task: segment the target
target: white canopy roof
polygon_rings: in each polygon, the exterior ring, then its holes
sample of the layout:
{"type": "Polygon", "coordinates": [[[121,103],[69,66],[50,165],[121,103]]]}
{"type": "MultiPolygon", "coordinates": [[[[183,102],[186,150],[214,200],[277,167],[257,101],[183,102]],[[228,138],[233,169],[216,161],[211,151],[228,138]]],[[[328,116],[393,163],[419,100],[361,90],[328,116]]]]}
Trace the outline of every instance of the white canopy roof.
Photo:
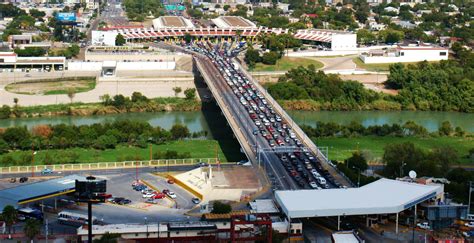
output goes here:
{"type": "Polygon", "coordinates": [[[278,191],[275,194],[275,198],[285,214],[291,218],[318,217],[352,215],[383,214],[397,213],[436,196],[443,192],[443,185],[426,185],[387,179],[379,179],[379,180],[359,188],[312,190],[278,191]]]}

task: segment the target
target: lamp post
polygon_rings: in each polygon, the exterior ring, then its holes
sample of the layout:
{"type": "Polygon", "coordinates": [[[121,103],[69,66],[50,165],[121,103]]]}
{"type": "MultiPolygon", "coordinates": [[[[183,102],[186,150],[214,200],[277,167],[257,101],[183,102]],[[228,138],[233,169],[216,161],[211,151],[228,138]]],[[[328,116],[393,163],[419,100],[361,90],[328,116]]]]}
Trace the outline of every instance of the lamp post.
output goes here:
{"type": "Polygon", "coordinates": [[[354,167],[351,168],[359,170],[358,171],[358,178],[357,187],[360,187],[360,178],[361,172],[360,168],[354,166],[354,167]]]}
{"type": "Polygon", "coordinates": [[[35,169],[34,165],[35,161],[35,156],[37,153],[38,152],[34,150],[34,146],[32,143],[32,177],[36,176],[35,175],[35,169]]]}
{"type": "Polygon", "coordinates": [[[148,226],[147,217],[146,216],[144,217],[146,228],[146,238],[148,238],[148,226]]]}
{"type": "Polygon", "coordinates": [[[404,177],[403,176],[403,167],[407,164],[402,161],[400,168],[400,178],[404,177]]]}

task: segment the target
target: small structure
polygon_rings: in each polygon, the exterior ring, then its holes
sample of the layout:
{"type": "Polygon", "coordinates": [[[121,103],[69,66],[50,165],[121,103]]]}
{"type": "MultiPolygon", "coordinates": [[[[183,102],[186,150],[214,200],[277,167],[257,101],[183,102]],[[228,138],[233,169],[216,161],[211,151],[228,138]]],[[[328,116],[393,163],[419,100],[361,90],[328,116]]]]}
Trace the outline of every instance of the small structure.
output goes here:
{"type": "Polygon", "coordinates": [[[340,216],[363,215],[390,214],[396,214],[396,219],[397,223],[396,230],[398,233],[398,213],[415,206],[415,212],[418,204],[431,199],[440,199],[444,193],[442,185],[424,185],[387,179],[380,179],[374,182],[358,188],[318,190],[278,191],[275,194],[275,199],[280,206],[283,212],[290,220],[294,218],[325,217],[334,216],[338,216],[338,227],[339,229],[340,216]]]}
{"type": "Polygon", "coordinates": [[[321,29],[305,29],[303,30],[298,30],[294,36],[295,38],[303,40],[303,41],[312,42],[325,45],[329,47],[332,51],[347,50],[357,50],[357,37],[355,33],[350,32],[333,30],[321,29]]]}
{"type": "Polygon", "coordinates": [[[417,45],[413,46],[398,46],[397,48],[385,50],[374,50],[367,53],[363,53],[359,56],[361,60],[365,63],[369,64],[378,63],[387,63],[410,62],[431,61],[435,61],[448,60],[448,48],[431,46],[427,45],[417,45]]]}
{"type": "Polygon", "coordinates": [[[18,57],[17,53],[11,52],[0,52],[0,69],[14,71],[20,69],[34,69],[50,71],[59,70],[63,70],[65,66],[66,61],[66,57],[18,57]]]}
{"type": "Polygon", "coordinates": [[[26,34],[24,35],[12,35],[8,36],[8,41],[10,45],[10,47],[14,49],[15,48],[19,45],[31,44],[33,42],[32,39],[32,35],[26,34]]]}

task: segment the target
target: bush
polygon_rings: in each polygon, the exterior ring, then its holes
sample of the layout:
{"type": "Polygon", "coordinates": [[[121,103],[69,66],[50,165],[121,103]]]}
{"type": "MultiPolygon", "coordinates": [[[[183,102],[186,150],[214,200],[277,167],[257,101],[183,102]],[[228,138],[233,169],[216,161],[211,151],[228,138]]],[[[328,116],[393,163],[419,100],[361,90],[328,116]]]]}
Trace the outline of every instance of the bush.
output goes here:
{"type": "Polygon", "coordinates": [[[232,206],[231,208],[230,204],[223,203],[219,201],[215,201],[213,204],[213,208],[211,212],[211,213],[218,214],[226,214],[231,212],[232,210],[232,206]]]}
{"type": "Polygon", "coordinates": [[[194,88],[189,88],[185,90],[184,91],[184,92],[186,99],[190,100],[195,99],[196,95],[196,89],[194,88]]]}
{"type": "Polygon", "coordinates": [[[277,52],[273,51],[269,51],[271,52],[264,53],[262,57],[262,63],[269,65],[275,65],[278,60],[280,57],[280,56],[277,52]]]}

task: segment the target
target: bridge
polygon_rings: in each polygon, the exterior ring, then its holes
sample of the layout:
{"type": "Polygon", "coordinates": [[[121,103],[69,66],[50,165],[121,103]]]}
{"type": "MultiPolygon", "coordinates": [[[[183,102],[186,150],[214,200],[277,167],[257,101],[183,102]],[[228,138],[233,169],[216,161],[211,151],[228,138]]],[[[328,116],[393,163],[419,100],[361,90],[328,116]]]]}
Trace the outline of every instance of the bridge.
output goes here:
{"type": "MultiPolygon", "coordinates": [[[[296,182],[289,175],[275,151],[284,152],[290,152],[294,151],[295,147],[280,147],[272,148],[269,144],[267,140],[260,135],[258,128],[250,117],[247,110],[240,102],[226,82],[223,73],[216,68],[211,60],[204,55],[193,53],[195,66],[200,72],[233,131],[235,136],[240,144],[243,151],[249,159],[254,165],[260,165],[264,167],[266,171],[274,175],[281,189],[285,189],[296,190],[300,188],[296,182]]],[[[266,99],[274,110],[292,130],[301,143],[315,155],[318,161],[324,169],[328,171],[331,175],[340,185],[348,187],[352,186],[351,182],[339,173],[329,162],[327,158],[317,147],[313,142],[292,119],[274,99],[266,92],[264,88],[249,75],[246,71],[239,67],[238,69],[256,88],[266,99]]]]}

